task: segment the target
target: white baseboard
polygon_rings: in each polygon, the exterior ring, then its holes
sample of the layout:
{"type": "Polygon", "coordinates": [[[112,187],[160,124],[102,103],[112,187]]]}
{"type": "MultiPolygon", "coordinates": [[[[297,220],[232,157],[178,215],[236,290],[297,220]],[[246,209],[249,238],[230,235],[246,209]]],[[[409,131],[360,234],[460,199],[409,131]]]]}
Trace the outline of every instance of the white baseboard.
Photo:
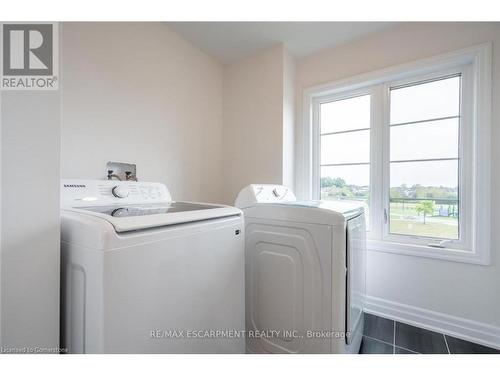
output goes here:
{"type": "Polygon", "coordinates": [[[366,300],[365,311],[377,315],[419,327],[428,329],[480,344],[500,349],[500,327],[482,323],[454,316],[391,301],[367,295],[366,300]]]}

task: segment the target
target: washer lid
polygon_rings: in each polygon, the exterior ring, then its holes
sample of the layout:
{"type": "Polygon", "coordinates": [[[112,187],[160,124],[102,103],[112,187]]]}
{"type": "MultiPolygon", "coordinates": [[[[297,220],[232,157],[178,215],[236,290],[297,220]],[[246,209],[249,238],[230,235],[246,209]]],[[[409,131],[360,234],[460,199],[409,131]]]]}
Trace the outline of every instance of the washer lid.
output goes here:
{"type": "Polygon", "coordinates": [[[185,223],[219,218],[233,216],[241,215],[241,211],[236,208],[228,206],[191,202],[180,202],[173,201],[157,204],[141,204],[119,205],[95,206],[88,206],[62,209],[65,211],[69,211],[97,217],[105,220],[111,223],[117,232],[123,232],[185,223]]]}
{"type": "Polygon", "coordinates": [[[129,217],[153,215],[164,214],[168,214],[180,212],[197,211],[209,209],[215,209],[223,206],[220,206],[196,203],[171,201],[167,203],[160,204],[126,205],[116,206],[118,205],[85,207],[80,207],[79,209],[107,215],[114,217],[129,217]]]}

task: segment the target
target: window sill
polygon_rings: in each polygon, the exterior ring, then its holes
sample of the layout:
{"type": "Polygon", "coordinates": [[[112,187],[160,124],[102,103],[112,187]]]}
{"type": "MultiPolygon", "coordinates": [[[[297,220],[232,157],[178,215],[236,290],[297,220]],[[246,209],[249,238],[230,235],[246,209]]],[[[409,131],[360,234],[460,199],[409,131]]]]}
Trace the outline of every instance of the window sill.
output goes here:
{"type": "Polygon", "coordinates": [[[421,257],[435,259],[482,265],[490,265],[490,260],[487,254],[480,254],[476,252],[449,248],[434,248],[427,246],[408,244],[370,239],[367,239],[367,250],[371,251],[396,254],[400,255],[421,257]]]}

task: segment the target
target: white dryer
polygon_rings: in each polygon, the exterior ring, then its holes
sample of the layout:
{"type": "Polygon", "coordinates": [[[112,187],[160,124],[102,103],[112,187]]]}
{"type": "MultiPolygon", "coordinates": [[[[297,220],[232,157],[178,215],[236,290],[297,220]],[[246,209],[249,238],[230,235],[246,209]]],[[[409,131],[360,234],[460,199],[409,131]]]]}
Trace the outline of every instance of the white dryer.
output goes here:
{"type": "Polygon", "coordinates": [[[159,183],[81,180],[64,180],[61,185],[62,224],[61,243],[62,258],[61,297],[61,346],[71,353],[245,353],[244,327],[244,230],[241,210],[232,207],[200,203],[172,201],[168,188],[159,183]]]}
{"type": "Polygon", "coordinates": [[[274,185],[250,185],[239,193],[235,205],[244,211],[246,234],[246,307],[247,352],[254,353],[358,353],[362,338],[366,264],[366,242],[364,208],[362,204],[355,202],[297,201],[292,191],[284,186],[274,185]]]}

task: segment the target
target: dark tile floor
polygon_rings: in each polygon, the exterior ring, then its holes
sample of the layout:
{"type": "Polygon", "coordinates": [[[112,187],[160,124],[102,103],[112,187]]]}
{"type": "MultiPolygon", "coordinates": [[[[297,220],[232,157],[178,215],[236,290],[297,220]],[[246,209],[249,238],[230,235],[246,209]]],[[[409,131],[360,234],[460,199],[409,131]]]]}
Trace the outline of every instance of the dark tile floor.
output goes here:
{"type": "Polygon", "coordinates": [[[396,321],[365,313],[365,324],[363,340],[360,350],[360,354],[500,354],[500,350],[495,349],[470,342],[436,332],[416,327],[396,321]]]}

